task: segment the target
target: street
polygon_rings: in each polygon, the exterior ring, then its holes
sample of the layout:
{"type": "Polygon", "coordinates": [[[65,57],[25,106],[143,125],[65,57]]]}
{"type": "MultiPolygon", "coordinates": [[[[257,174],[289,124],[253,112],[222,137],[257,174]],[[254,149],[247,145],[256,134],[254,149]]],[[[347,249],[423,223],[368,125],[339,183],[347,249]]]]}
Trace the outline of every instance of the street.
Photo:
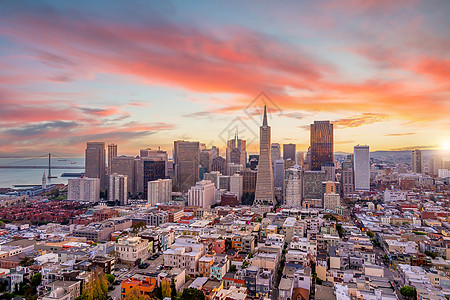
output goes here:
{"type": "MultiPolygon", "coordinates": [[[[147,260],[143,262],[150,265],[145,269],[139,269],[137,266],[130,269],[130,268],[125,265],[119,264],[116,265],[116,273],[115,271],[117,281],[122,281],[128,278],[132,277],[136,274],[141,274],[152,273],[156,272],[158,267],[162,265],[163,261],[163,254],[154,260],[147,260]],[[122,272],[119,270],[124,268],[128,271],[122,272]]],[[[109,292],[109,296],[111,296],[113,300],[117,300],[121,299],[121,284],[117,285],[113,285],[114,290],[109,292]]]]}

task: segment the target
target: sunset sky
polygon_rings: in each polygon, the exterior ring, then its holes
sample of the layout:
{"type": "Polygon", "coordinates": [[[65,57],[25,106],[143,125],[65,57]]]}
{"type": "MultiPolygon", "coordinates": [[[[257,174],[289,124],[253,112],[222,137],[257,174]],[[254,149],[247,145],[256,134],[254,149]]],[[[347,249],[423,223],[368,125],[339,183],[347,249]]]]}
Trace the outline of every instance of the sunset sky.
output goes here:
{"type": "Polygon", "coordinates": [[[297,144],[297,150],[307,150],[309,143],[309,124],[316,120],[329,120],[335,123],[335,151],[351,152],[355,144],[367,144],[374,150],[440,149],[450,143],[450,0],[401,1],[364,0],[358,1],[99,1],[27,1],[5,0],[0,2],[0,155],[54,152],[61,155],[83,155],[86,141],[116,142],[119,146],[119,154],[138,154],[138,148],[157,147],[170,151],[176,139],[196,140],[225,149],[224,141],[237,129],[249,142],[249,153],[257,150],[261,108],[266,103],[269,108],[273,142],[297,144]]]}

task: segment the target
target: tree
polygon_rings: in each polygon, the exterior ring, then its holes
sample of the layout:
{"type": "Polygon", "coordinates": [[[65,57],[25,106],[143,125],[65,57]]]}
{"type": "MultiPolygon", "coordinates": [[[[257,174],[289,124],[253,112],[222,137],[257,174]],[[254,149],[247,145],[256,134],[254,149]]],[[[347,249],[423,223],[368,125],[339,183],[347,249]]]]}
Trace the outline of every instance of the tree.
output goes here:
{"type": "Polygon", "coordinates": [[[105,275],[107,280],[109,283],[110,284],[114,283],[115,280],[115,276],[111,274],[107,274],[105,275]]]}
{"type": "Polygon", "coordinates": [[[171,289],[170,284],[167,280],[163,280],[161,284],[161,286],[162,294],[164,298],[169,297],[171,297],[171,289]]]}
{"type": "Polygon", "coordinates": [[[84,300],[106,300],[108,296],[108,281],[103,271],[99,268],[98,268],[91,273],[92,278],[90,282],[86,286],[83,290],[83,292],[79,299],[84,300]]]}
{"type": "Polygon", "coordinates": [[[400,293],[404,296],[410,299],[415,298],[416,294],[416,291],[414,287],[408,286],[404,286],[400,289],[400,293]]]}
{"type": "Polygon", "coordinates": [[[367,231],[366,233],[368,237],[372,239],[374,237],[374,233],[371,231],[367,231]]]}
{"type": "Polygon", "coordinates": [[[175,286],[175,281],[172,277],[171,282],[171,286],[170,284],[171,292],[171,299],[174,300],[176,298],[177,294],[176,285],[175,286]]]}
{"type": "Polygon", "coordinates": [[[138,222],[132,226],[132,233],[136,234],[144,228],[146,228],[146,223],[144,221],[140,221],[138,222]]]}
{"type": "Polygon", "coordinates": [[[156,299],[161,299],[161,300],[163,299],[162,288],[160,287],[156,287],[155,290],[155,295],[156,299]]]}
{"type": "Polygon", "coordinates": [[[35,262],[35,260],[34,259],[27,256],[23,258],[19,263],[19,265],[24,267],[28,267],[34,264],[35,262]]]}
{"type": "Polygon", "coordinates": [[[340,238],[342,238],[344,234],[344,230],[340,224],[337,224],[336,227],[336,231],[337,229],[340,238]]]}
{"type": "Polygon", "coordinates": [[[31,282],[32,286],[36,287],[39,286],[42,280],[42,276],[41,273],[37,273],[33,275],[31,282]]]}
{"type": "Polygon", "coordinates": [[[150,300],[151,298],[149,296],[141,294],[141,292],[138,287],[133,287],[126,293],[124,299],[127,300],[150,300]]]}
{"type": "Polygon", "coordinates": [[[236,272],[237,270],[237,269],[236,265],[231,265],[229,271],[232,272],[236,272]]]}
{"type": "Polygon", "coordinates": [[[429,251],[425,251],[425,254],[428,256],[432,257],[434,259],[439,256],[439,254],[434,252],[429,251]]]}
{"type": "Polygon", "coordinates": [[[179,300],[205,300],[205,296],[202,291],[192,288],[188,288],[184,290],[183,291],[179,300]]]}

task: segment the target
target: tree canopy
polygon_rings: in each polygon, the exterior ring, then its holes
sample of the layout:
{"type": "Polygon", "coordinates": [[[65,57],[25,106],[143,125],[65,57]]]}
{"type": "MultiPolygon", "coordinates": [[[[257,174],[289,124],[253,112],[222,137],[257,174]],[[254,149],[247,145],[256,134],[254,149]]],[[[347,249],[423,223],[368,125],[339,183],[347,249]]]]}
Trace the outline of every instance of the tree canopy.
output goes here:
{"type": "Polygon", "coordinates": [[[202,291],[192,288],[188,288],[184,290],[183,291],[180,297],[180,300],[205,300],[205,296],[202,291]]]}
{"type": "Polygon", "coordinates": [[[402,288],[401,286],[400,293],[404,296],[410,298],[411,298],[415,297],[416,293],[416,291],[414,287],[410,286],[403,286],[402,288]]]}

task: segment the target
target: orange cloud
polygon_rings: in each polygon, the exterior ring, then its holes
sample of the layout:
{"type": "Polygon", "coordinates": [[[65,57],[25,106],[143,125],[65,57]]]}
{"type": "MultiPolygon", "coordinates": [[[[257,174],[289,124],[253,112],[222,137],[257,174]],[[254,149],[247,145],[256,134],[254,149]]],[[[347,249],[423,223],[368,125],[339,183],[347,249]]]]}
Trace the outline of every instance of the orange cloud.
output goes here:
{"type": "Polygon", "coordinates": [[[386,114],[376,113],[363,113],[362,115],[349,118],[338,119],[338,120],[333,121],[333,124],[338,128],[351,128],[383,121],[386,120],[387,116],[386,114]]]}

